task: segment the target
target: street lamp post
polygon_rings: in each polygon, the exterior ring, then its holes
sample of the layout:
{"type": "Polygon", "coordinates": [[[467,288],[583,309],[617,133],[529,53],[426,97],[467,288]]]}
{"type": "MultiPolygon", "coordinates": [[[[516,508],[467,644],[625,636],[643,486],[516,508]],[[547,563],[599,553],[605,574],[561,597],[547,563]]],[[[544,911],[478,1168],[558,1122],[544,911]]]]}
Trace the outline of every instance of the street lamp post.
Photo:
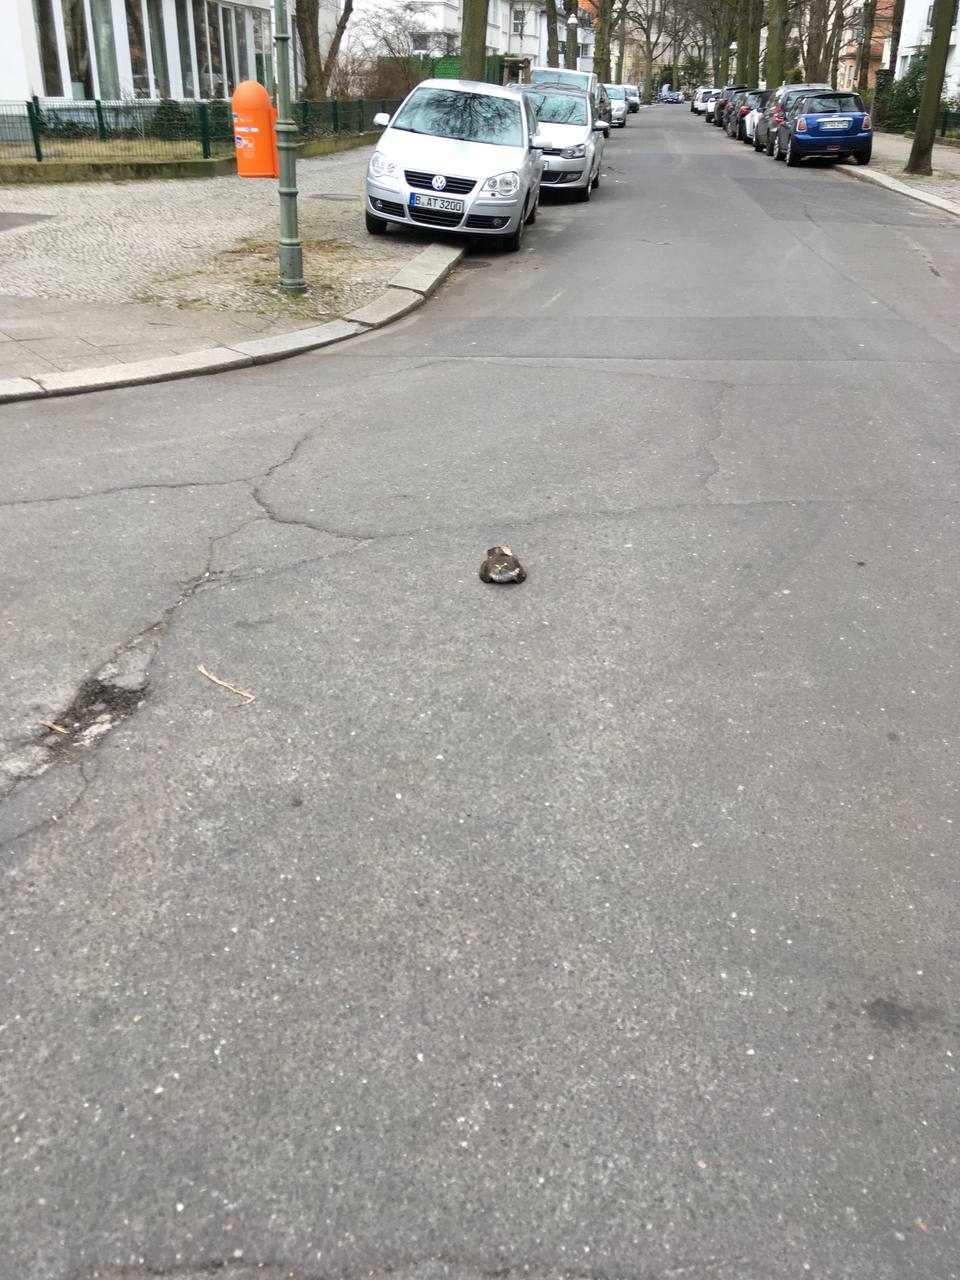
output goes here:
{"type": "Polygon", "coordinates": [[[289,52],[290,38],[286,0],[275,0],[275,41],[277,53],[277,117],[276,126],[280,201],[279,288],[291,293],[304,293],[307,287],[303,274],[302,245],[299,237],[296,174],[297,127],[293,119],[290,95],[290,69],[289,52]]]}

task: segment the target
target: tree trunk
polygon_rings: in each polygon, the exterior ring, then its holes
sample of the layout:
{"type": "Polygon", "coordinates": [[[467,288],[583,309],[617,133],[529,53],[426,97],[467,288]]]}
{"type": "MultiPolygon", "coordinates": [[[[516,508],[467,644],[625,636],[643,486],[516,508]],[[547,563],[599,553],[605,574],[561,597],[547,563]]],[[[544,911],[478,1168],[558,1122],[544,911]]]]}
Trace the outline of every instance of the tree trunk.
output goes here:
{"type": "Polygon", "coordinates": [[[323,66],[319,42],[319,0],[300,0],[295,15],[295,23],[303,60],[304,78],[302,97],[309,101],[318,101],[324,97],[323,66]]]}
{"type": "Polygon", "coordinates": [[[485,63],[488,0],[463,0],[461,34],[460,74],[463,79],[474,80],[483,80],[485,63]]]}
{"type": "Polygon", "coordinates": [[[857,80],[857,89],[862,95],[869,87],[869,83],[872,60],[873,33],[875,16],[875,0],[866,0],[862,13],[863,35],[861,39],[859,54],[859,68],[857,80]]]}
{"type": "Polygon", "coordinates": [[[891,23],[890,42],[890,56],[889,67],[895,78],[899,53],[899,48],[905,5],[905,0],[895,0],[891,23]]]}
{"type": "Polygon", "coordinates": [[[626,47],[626,20],[625,16],[621,21],[619,29],[619,45],[615,83],[622,84],[623,80],[626,47]]]}
{"type": "Polygon", "coordinates": [[[547,0],[545,15],[547,27],[547,63],[549,67],[559,68],[559,47],[556,0],[547,0]]]}
{"type": "Polygon", "coordinates": [[[750,36],[750,26],[751,0],[738,0],[737,13],[736,36],[737,45],[736,54],[736,82],[742,84],[746,82],[746,70],[750,36]]]}
{"type": "Polygon", "coordinates": [[[750,30],[745,82],[751,87],[759,86],[760,49],[761,29],[763,25],[763,0],[752,0],[750,30]]]}
{"type": "Polygon", "coordinates": [[[650,104],[652,100],[653,72],[653,49],[649,39],[645,39],[644,60],[644,74],[643,93],[642,95],[644,103],[650,104]]]}
{"type": "Polygon", "coordinates": [[[910,174],[927,176],[932,173],[931,159],[951,37],[955,0],[934,0],[932,30],[926,74],[910,156],[904,171],[910,174]]]}
{"type": "Polygon", "coordinates": [[[769,0],[768,37],[765,66],[765,83],[767,89],[776,89],[782,83],[784,76],[785,45],[783,27],[783,17],[786,0],[769,0]]]}
{"type": "Polygon", "coordinates": [[[612,15],[613,0],[599,0],[595,28],[594,61],[593,70],[601,82],[610,82],[610,34],[612,15]]]}

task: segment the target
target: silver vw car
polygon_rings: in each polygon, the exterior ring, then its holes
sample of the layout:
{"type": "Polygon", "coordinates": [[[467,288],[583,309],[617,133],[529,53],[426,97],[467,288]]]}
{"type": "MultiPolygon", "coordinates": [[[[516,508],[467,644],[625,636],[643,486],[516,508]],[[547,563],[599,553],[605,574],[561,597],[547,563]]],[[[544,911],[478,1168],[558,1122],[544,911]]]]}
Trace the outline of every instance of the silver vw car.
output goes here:
{"type": "Polygon", "coordinates": [[[549,189],[571,190],[577,200],[588,201],[599,184],[604,142],[608,127],[605,122],[594,116],[592,102],[585,92],[541,84],[524,87],[524,95],[532,105],[537,116],[539,133],[543,144],[544,168],[541,183],[549,189]]]}
{"type": "Polygon", "coordinates": [[[501,236],[508,251],[519,250],[525,226],[536,220],[543,163],[535,113],[517,90],[477,82],[429,79],[415,87],[392,118],[380,113],[373,122],[384,129],[367,169],[365,223],[370,234],[383,234],[391,223],[435,227],[464,234],[501,236]]]}

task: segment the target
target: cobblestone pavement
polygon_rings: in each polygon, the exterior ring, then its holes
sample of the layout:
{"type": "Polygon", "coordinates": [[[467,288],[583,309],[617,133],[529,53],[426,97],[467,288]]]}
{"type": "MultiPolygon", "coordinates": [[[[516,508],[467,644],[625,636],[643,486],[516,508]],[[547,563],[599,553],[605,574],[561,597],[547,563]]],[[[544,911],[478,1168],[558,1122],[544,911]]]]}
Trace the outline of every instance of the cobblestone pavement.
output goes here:
{"type": "Polygon", "coordinates": [[[909,156],[912,140],[899,135],[879,133],[874,134],[872,166],[893,177],[916,190],[960,203],[960,149],[944,146],[935,146],[932,161],[933,173],[931,177],[917,178],[903,173],[903,168],[909,156]]]}
{"type": "Polygon", "coordinates": [[[306,298],[288,299],[274,288],[278,212],[276,182],[228,177],[150,182],[37,185],[8,188],[0,194],[0,378],[101,366],[202,349],[223,342],[290,331],[333,318],[375,297],[390,277],[427,242],[415,236],[368,237],[362,223],[362,179],[372,149],[366,148],[298,163],[305,274],[311,287],[306,298]]]}

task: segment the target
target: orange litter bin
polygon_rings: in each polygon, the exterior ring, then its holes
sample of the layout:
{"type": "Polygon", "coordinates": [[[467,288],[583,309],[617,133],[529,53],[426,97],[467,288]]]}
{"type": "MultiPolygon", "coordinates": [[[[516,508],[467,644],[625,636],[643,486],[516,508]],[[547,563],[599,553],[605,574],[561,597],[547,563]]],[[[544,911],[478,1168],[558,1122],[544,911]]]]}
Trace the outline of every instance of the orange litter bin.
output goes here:
{"type": "Polygon", "coordinates": [[[255,81],[245,81],[238,85],[232,97],[233,124],[238,176],[246,177],[279,177],[279,171],[275,127],[277,114],[264,87],[255,81]]]}

